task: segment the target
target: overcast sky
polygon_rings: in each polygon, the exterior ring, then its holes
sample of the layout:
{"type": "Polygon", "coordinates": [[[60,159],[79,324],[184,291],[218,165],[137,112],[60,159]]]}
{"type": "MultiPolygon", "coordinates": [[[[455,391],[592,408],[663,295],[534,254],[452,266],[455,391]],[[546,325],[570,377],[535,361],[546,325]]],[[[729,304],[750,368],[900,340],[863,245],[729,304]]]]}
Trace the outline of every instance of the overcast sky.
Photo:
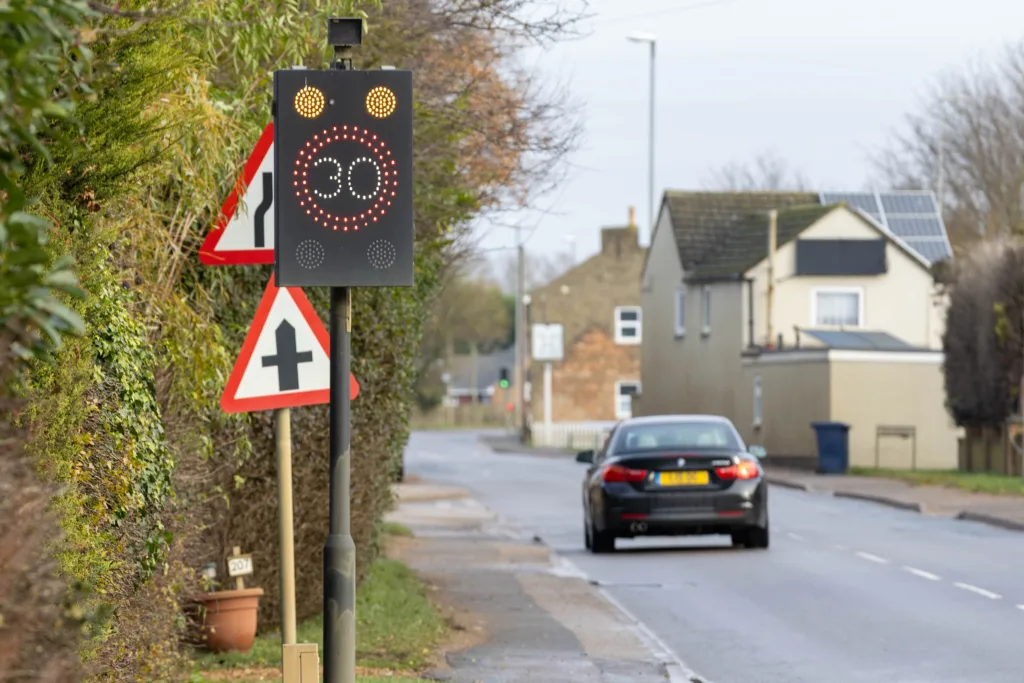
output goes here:
{"type": "MultiPolygon", "coordinates": [[[[528,251],[566,251],[574,237],[579,261],[598,250],[600,226],[625,224],[629,204],[634,206],[647,243],[647,120],[649,52],[647,46],[628,42],[624,36],[639,31],[657,36],[655,189],[703,189],[712,170],[771,150],[821,189],[861,189],[873,180],[870,155],[881,147],[938,76],[978,58],[995,57],[1006,44],[1024,39],[1024,2],[1018,0],[639,0],[633,3],[609,0],[590,0],[588,36],[540,54],[534,62],[547,74],[570,85],[573,96],[583,104],[585,132],[580,149],[571,157],[572,169],[567,182],[538,205],[550,214],[534,212],[519,217],[529,233],[528,251]]],[[[514,243],[514,232],[506,227],[479,226],[480,245],[496,258],[514,243]]]]}

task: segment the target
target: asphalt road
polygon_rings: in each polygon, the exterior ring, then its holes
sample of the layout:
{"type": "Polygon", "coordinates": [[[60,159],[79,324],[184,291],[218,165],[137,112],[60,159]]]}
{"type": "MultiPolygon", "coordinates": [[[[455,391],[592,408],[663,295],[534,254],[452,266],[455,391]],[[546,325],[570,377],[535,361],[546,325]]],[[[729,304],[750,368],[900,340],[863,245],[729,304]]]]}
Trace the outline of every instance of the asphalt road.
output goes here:
{"type": "Polygon", "coordinates": [[[620,541],[615,555],[594,556],[584,551],[580,495],[584,467],[567,458],[494,453],[473,434],[457,432],[414,433],[406,454],[406,472],[468,488],[477,499],[525,531],[538,536],[599,583],[705,680],[717,683],[1022,683],[1024,676],[1024,534],[961,521],[930,517],[877,505],[773,487],[770,492],[772,547],[766,551],[735,550],[721,537],[620,541]]]}

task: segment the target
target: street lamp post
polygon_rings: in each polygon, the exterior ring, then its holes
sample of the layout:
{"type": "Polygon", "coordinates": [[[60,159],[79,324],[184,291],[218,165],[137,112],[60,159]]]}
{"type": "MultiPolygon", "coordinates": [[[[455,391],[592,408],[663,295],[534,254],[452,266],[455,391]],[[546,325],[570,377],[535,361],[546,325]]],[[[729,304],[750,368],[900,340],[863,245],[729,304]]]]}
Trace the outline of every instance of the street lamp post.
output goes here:
{"type": "Polygon", "coordinates": [[[647,43],[649,47],[650,62],[649,89],[648,173],[648,197],[649,209],[648,214],[650,235],[653,236],[655,218],[654,213],[654,148],[655,130],[654,126],[655,108],[655,69],[656,37],[650,34],[637,33],[626,36],[629,41],[639,43],[647,43]]]}

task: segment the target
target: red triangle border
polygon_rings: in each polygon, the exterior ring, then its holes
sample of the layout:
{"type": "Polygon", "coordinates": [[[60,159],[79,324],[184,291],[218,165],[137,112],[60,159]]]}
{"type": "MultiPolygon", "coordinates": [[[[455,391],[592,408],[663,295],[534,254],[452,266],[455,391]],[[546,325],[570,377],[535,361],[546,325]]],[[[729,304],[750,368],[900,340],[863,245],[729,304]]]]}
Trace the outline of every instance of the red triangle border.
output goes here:
{"type": "MultiPolygon", "coordinates": [[[[239,204],[238,187],[236,184],[223,205],[215,227],[207,235],[199,251],[199,260],[205,265],[265,265],[274,263],[274,249],[264,249],[217,251],[216,248],[239,204]]],[[[242,177],[243,186],[247,188],[255,176],[274,140],[274,123],[270,121],[264,129],[243,169],[242,177]]]]}
{"type": "MultiPolygon", "coordinates": [[[[250,412],[272,410],[330,403],[330,390],[326,389],[238,399],[234,398],[274,303],[280,291],[272,274],[258,306],[254,318],[221,398],[221,409],[229,413],[250,412]]],[[[285,288],[292,297],[325,352],[330,357],[330,339],[327,330],[301,288],[285,288]]],[[[350,399],[355,399],[359,392],[359,383],[350,372],[350,399]]]]}

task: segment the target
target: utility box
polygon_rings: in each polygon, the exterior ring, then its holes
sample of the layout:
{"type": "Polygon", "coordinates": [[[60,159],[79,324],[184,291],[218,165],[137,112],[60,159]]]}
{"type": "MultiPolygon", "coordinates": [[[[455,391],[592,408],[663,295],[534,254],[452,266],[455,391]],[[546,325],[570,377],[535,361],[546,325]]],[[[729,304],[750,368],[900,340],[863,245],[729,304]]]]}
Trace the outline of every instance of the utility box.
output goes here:
{"type": "Polygon", "coordinates": [[[317,644],[292,644],[283,646],[283,683],[320,683],[320,670],[317,644]]]}

